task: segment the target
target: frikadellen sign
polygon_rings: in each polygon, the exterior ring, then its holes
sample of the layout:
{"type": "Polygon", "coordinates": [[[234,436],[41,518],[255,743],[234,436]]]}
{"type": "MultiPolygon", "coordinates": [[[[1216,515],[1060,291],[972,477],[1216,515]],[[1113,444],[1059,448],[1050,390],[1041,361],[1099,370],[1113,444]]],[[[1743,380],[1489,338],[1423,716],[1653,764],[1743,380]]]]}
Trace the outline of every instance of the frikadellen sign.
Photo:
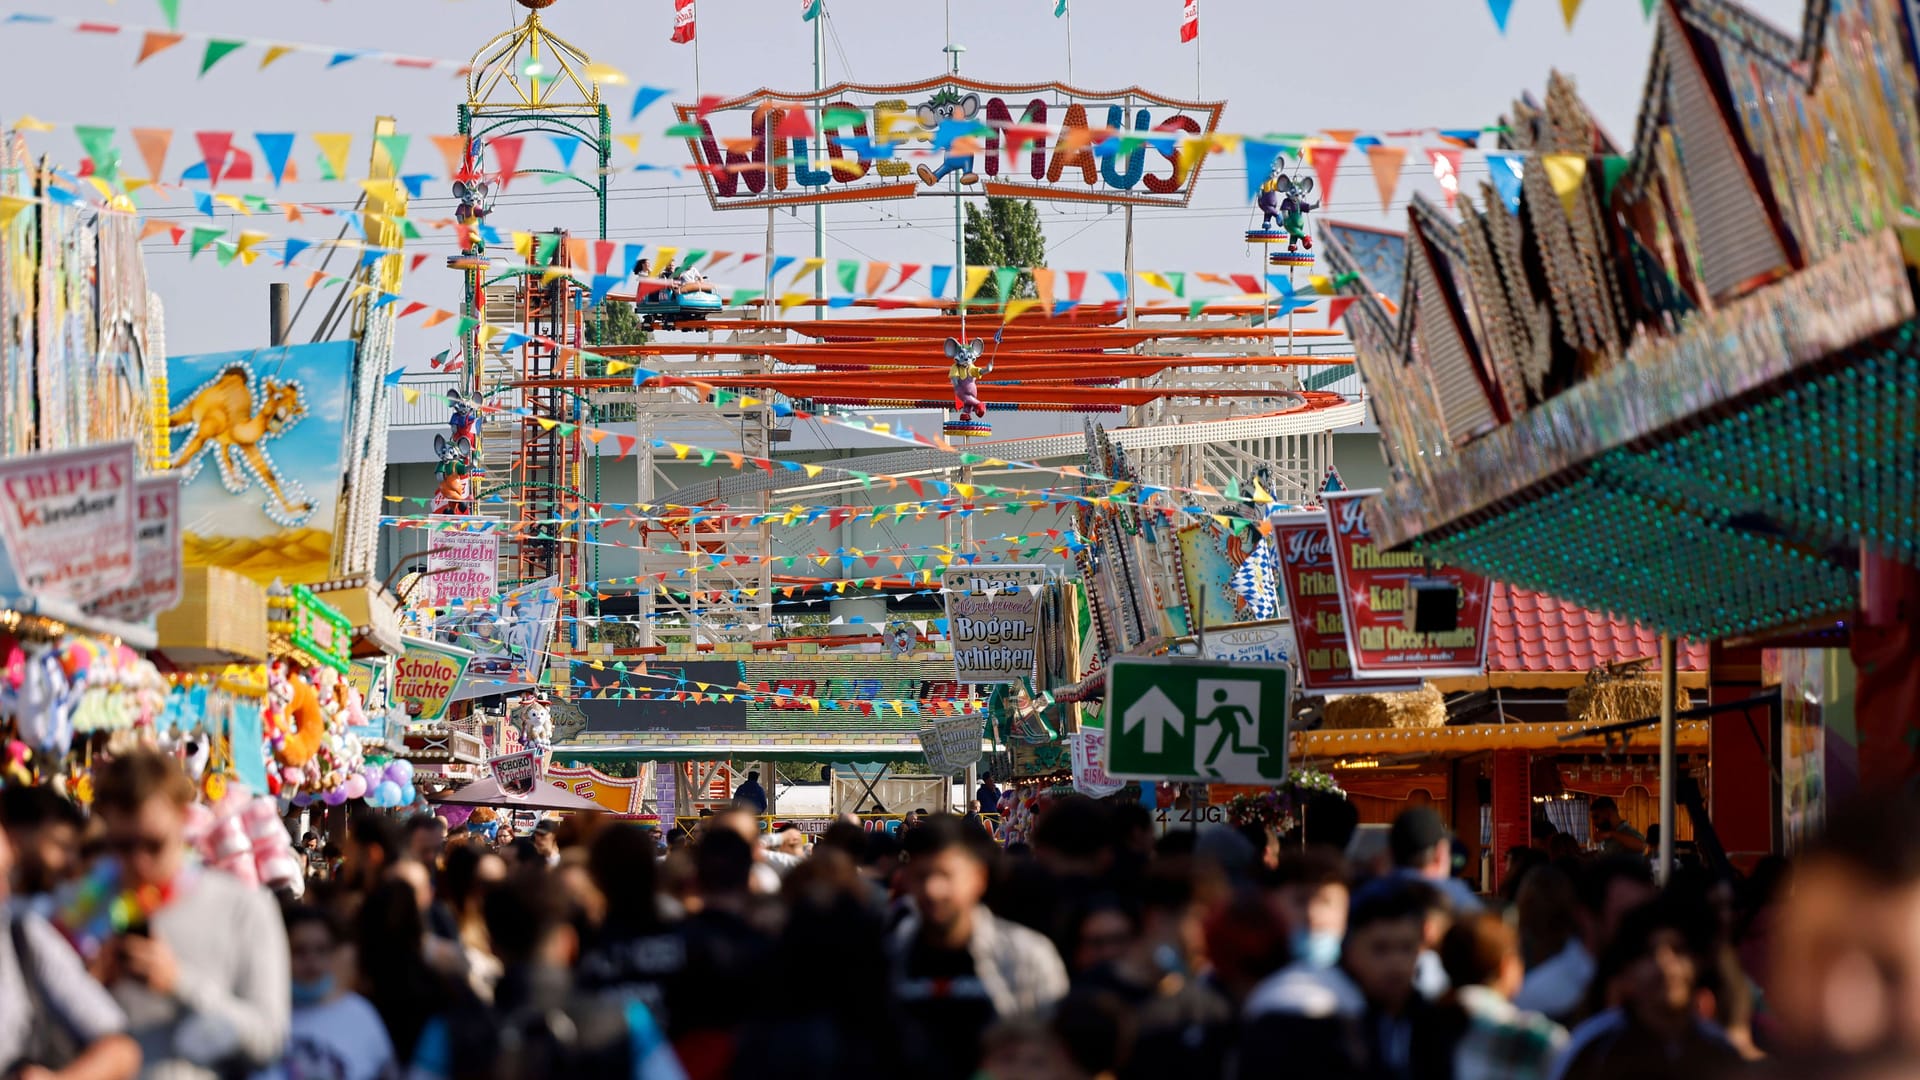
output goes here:
{"type": "Polygon", "coordinates": [[[1334,573],[1338,582],[1343,627],[1353,672],[1358,679],[1411,679],[1482,675],[1486,670],[1491,590],[1488,579],[1461,568],[1431,564],[1418,552],[1382,550],[1373,538],[1364,511],[1364,500],[1378,491],[1324,492],[1334,573]],[[1420,633],[1403,625],[1412,581],[1416,578],[1441,579],[1458,589],[1457,627],[1443,633],[1420,633]]]}
{"type": "Polygon", "coordinates": [[[699,130],[686,141],[713,207],[723,209],[912,198],[924,192],[951,191],[949,177],[957,177],[962,190],[990,196],[1178,207],[1188,203],[1207,155],[1181,155],[1180,143],[1213,135],[1225,103],[1184,101],[1136,88],[1089,92],[1060,83],[1000,84],[944,75],[914,83],[886,85],[839,84],[822,90],[784,93],[764,89],[715,103],[675,105],[679,120],[699,130]]]}

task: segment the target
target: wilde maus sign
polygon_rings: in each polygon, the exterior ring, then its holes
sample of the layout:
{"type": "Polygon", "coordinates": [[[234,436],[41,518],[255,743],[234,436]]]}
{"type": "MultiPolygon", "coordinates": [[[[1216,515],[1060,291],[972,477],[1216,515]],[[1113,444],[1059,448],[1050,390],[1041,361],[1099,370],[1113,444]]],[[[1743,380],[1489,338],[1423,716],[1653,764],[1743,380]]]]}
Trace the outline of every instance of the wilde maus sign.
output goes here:
{"type": "Polygon", "coordinates": [[[949,191],[948,177],[957,177],[963,191],[995,196],[1178,207],[1188,203],[1206,156],[1198,153],[1184,171],[1177,161],[1180,140],[1212,135],[1225,103],[1181,101],[1135,87],[1112,91],[1086,91],[1060,83],[1000,84],[944,75],[914,83],[883,85],[843,83],[821,90],[781,93],[764,88],[702,108],[687,103],[674,106],[681,122],[699,129],[686,143],[715,209],[911,198],[925,191],[949,191]],[[1112,135],[1127,141],[1100,146],[1112,135]]]}

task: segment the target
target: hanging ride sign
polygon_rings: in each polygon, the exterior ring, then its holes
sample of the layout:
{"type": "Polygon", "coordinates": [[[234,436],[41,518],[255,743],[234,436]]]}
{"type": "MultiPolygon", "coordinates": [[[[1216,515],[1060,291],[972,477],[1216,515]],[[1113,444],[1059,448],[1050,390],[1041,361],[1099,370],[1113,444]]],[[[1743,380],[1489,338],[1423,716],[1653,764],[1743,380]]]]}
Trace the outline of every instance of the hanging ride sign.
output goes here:
{"type": "Polygon", "coordinates": [[[1106,760],[1107,772],[1115,778],[1260,784],[1277,784],[1286,778],[1288,765],[1287,723],[1291,705],[1291,671],[1283,665],[1233,664],[1169,658],[1114,658],[1108,674],[1106,760]]]}

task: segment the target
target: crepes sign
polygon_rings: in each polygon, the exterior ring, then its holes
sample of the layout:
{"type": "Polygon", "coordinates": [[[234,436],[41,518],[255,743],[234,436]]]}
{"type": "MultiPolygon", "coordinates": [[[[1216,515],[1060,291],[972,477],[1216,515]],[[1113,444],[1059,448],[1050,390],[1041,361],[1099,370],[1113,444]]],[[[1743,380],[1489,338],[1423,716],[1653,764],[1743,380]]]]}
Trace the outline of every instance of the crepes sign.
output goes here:
{"type": "Polygon", "coordinates": [[[29,594],[86,603],[115,588],[132,583],[136,573],[136,457],[133,443],[125,442],[61,452],[0,459],[0,533],[20,583],[29,594]]]}

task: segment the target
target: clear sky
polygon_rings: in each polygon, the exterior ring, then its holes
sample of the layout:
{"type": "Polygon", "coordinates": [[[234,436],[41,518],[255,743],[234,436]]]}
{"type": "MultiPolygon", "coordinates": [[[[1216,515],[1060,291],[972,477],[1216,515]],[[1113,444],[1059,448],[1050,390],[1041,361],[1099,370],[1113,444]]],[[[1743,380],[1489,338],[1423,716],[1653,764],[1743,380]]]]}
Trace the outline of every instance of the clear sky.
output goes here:
{"type": "MultiPolygon", "coordinates": [[[[1483,0],[1201,0],[1201,52],[1178,41],[1181,0],[1072,0],[1072,82],[1095,90],[1136,84],[1171,95],[1225,99],[1224,131],[1260,133],[1349,128],[1377,131],[1493,124],[1518,92],[1541,89],[1551,67],[1567,72],[1618,142],[1630,139],[1652,35],[1637,0],[1587,0],[1571,35],[1562,25],[1558,0],[1515,0],[1508,35],[1498,34],[1483,0]]],[[[464,85],[449,74],[358,62],[329,70],[318,56],[290,55],[262,73],[259,47],[240,51],[196,79],[203,45],[193,40],[134,68],[139,38],[0,24],[9,66],[0,120],[28,113],[54,123],[177,128],[167,168],[171,180],[195,158],[193,130],[234,130],[251,150],[253,131],[355,131],[354,175],[364,175],[365,134],[376,115],[391,115],[416,138],[407,171],[440,170],[440,158],[424,135],[451,132],[464,85]]],[[[510,0],[180,0],[182,29],[464,60],[522,13],[510,0]]],[[[699,89],[708,94],[812,86],[812,39],[795,0],[702,0],[699,7],[699,89]]],[[[168,310],[171,354],[265,346],[267,282],[305,278],[261,264],[226,268],[149,241],[149,265],[168,310]]],[[[950,10],[944,0],[828,0],[828,81],[899,82],[942,71],[950,10]]],[[[545,15],[550,28],[640,83],[684,89],[674,100],[693,100],[695,49],[669,43],[673,0],[561,0],[545,15]]],[[[1240,237],[1248,218],[1238,161],[1213,158],[1190,208],[1138,214],[1138,268],[1240,273],[1257,268],[1240,237]]],[[[765,218],[754,212],[711,212],[693,176],[628,171],[614,177],[609,232],[617,240],[728,250],[762,248],[765,218]]],[[[963,72],[988,80],[1035,81],[1068,76],[1067,21],[1052,18],[1053,0],[970,0],[951,4],[952,39],[966,45],[963,72]]],[[[827,255],[901,262],[951,261],[951,204],[930,200],[832,210],[827,255]]],[[[1054,267],[1101,270],[1121,266],[1121,215],[1096,208],[1041,204],[1054,267]]],[[[500,229],[593,228],[590,199],[576,187],[519,182],[491,220],[500,229]]],[[[1435,190],[1417,149],[1409,155],[1398,203],[1385,218],[1363,159],[1344,166],[1325,215],[1375,224],[1399,221],[1414,189],[1435,190]]],[[[0,12],[31,12],[160,26],[152,0],[0,0],[0,12]]],[[[670,121],[662,105],[626,123],[630,87],[609,89],[617,132],[644,131],[643,159],[683,165],[685,144],[657,137],[670,121]]],[[[430,236],[425,249],[436,255],[404,288],[409,297],[454,307],[459,278],[439,265],[451,242],[430,236]]],[[[404,325],[399,361],[417,369],[452,338],[404,325]]],[[[298,183],[282,196],[346,206],[359,194],[354,184],[298,183]]],[[[811,255],[811,217],[783,218],[776,247],[784,254],[811,255]]],[[[71,164],[82,152],[69,131],[33,136],[35,148],[71,164]]],[[[1797,30],[1804,0],[1750,0],[1760,14],[1797,30]]],[[[294,224],[271,218],[258,226],[278,237],[333,235],[323,218],[294,224]]],[[[432,184],[417,215],[451,216],[444,184],[432,184]]],[[[1469,154],[1462,185],[1475,190],[1485,165],[1469,154]]],[[[315,297],[295,334],[304,341],[325,298],[315,297]]],[[[192,202],[183,198],[160,212],[191,220],[192,202]]],[[[300,142],[298,165],[313,176],[312,144],[300,142]]],[[[122,155],[136,174],[140,159],[123,134],[122,155]]],[[[272,194],[265,183],[235,187],[272,194]]]]}

